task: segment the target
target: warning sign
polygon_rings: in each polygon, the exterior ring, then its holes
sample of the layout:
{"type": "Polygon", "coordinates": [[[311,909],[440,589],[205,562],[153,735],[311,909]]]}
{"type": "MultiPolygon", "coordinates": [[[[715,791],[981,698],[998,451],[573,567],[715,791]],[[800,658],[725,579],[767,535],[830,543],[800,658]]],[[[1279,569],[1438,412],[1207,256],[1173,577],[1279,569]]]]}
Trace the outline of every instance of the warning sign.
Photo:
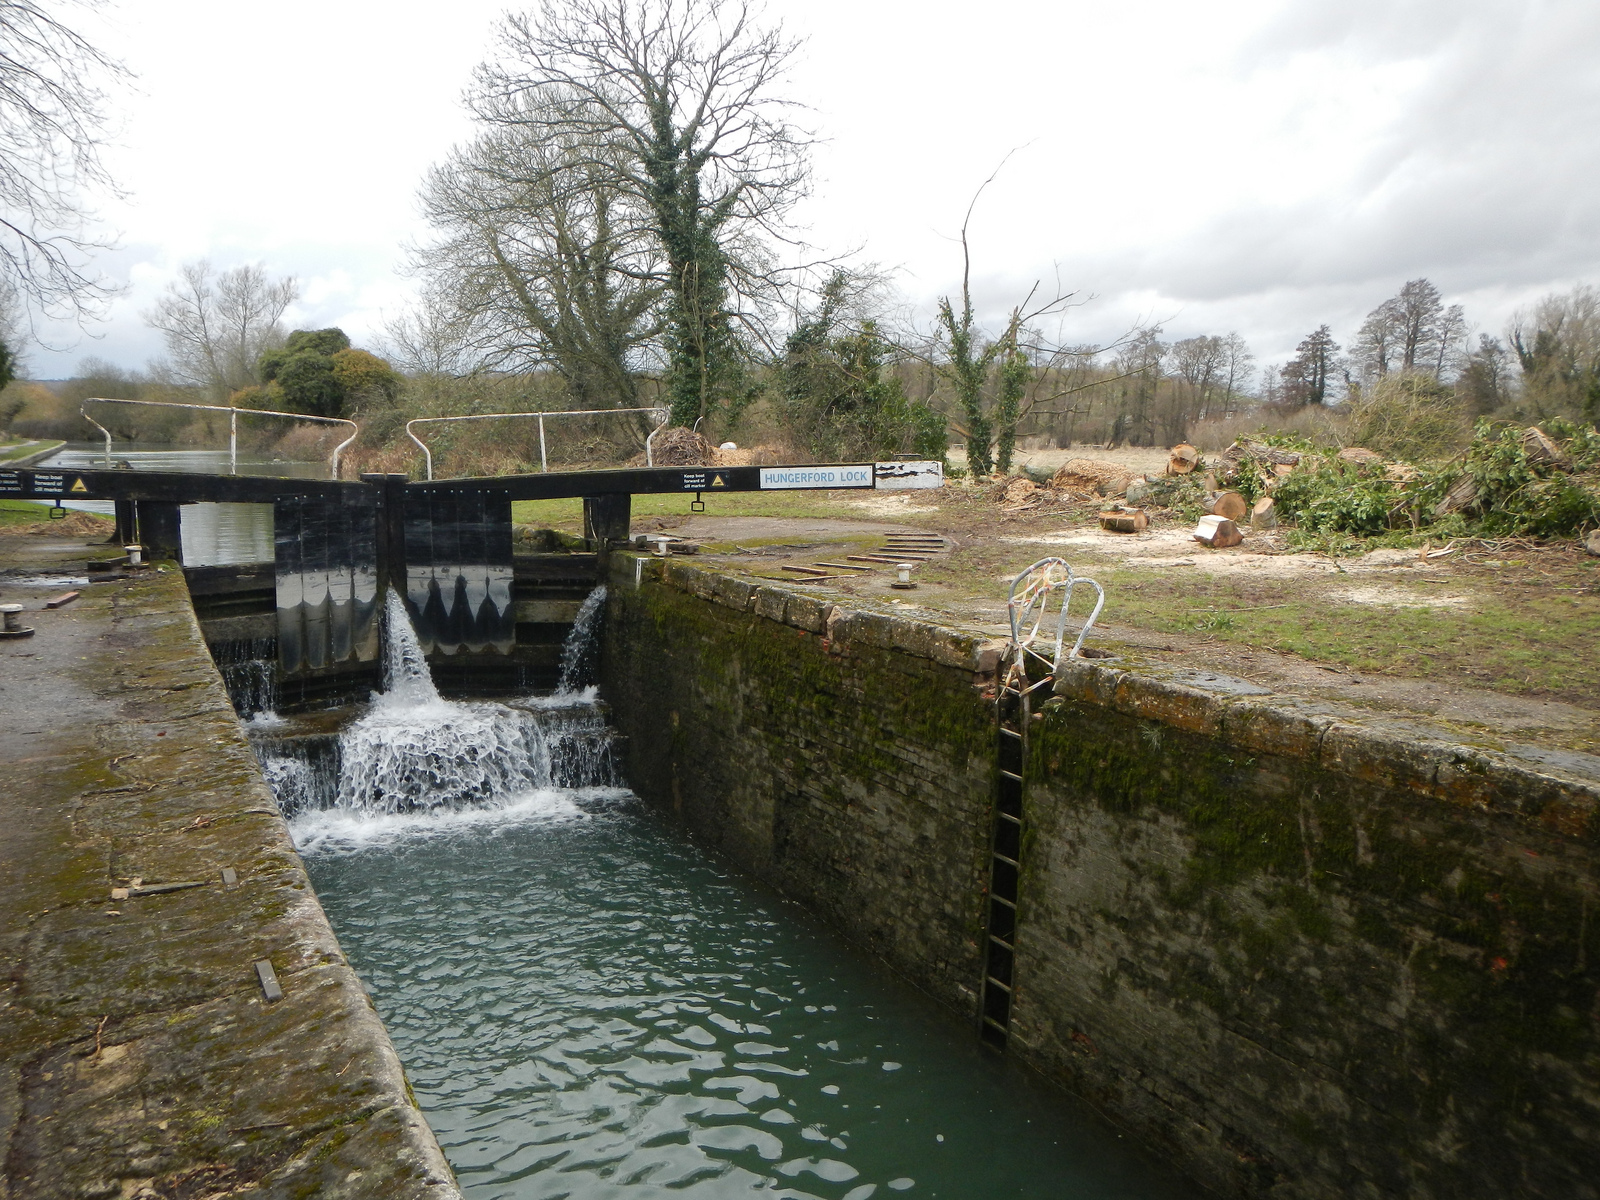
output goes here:
{"type": "Polygon", "coordinates": [[[80,476],[71,486],[69,490],[76,493],[83,493],[88,491],[88,490],[80,476]]]}
{"type": "Polygon", "coordinates": [[[717,488],[726,486],[723,477],[719,474],[713,476],[710,487],[717,488]]]}

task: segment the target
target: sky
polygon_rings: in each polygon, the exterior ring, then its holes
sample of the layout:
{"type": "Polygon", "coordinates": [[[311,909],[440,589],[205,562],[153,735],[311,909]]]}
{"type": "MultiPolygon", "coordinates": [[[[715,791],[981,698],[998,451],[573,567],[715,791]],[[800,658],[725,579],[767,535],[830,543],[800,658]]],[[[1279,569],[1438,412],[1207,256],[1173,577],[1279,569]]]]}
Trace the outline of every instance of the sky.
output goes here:
{"type": "MultiPolygon", "coordinates": [[[[1052,333],[1069,343],[1110,343],[1135,324],[1160,323],[1167,338],[1240,331],[1263,362],[1283,361],[1307,332],[1326,322],[1346,342],[1365,314],[1410,279],[1425,275],[1484,332],[1499,334],[1515,311],[1549,292],[1600,280],[1600,5],[1590,0],[1288,0],[944,3],[940,0],[768,0],[766,16],[805,41],[785,86],[816,134],[814,191],[795,214],[808,243],[891,269],[907,312],[922,323],[961,280],[960,223],[977,188],[1003,163],[972,214],[974,300],[992,329],[1035,283],[1082,299],[1052,333]]],[[[104,158],[127,195],[97,201],[97,228],[118,241],[96,264],[125,290],[99,325],[50,327],[25,364],[35,378],[65,378],[88,356],[139,369],[163,350],[141,317],[184,263],[207,257],[218,269],[251,262],[301,283],[291,327],[342,326],[360,346],[409,303],[405,246],[428,235],[415,198],[424,171],[473,131],[461,99],[475,65],[491,54],[504,0],[457,0],[447,7],[404,0],[283,0],[270,6],[178,0],[117,0],[79,25],[136,77],[117,93],[114,139],[104,158]]]]}

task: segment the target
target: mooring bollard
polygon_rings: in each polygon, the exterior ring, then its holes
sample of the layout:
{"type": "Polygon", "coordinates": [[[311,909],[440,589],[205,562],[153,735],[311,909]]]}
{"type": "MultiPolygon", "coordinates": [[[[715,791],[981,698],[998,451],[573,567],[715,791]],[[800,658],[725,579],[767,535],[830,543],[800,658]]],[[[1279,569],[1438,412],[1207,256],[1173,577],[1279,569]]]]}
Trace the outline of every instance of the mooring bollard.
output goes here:
{"type": "Polygon", "coordinates": [[[3,614],[3,628],[0,628],[0,636],[8,638],[18,638],[32,636],[34,632],[34,628],[22,626],[20,614],[23,610],[23,605],[11,603],[0,605],[0,614],[3,614]]]}
{"type": "Polygon", "coordinates": [[[917,586],[911,579],[911,574],[914,564],[908,563],[899,563],[896,568],[897,572],[897,580],[891,583],[892,588],[903,590],[911,590],[917,586]]]}
{"type": "Polygon", "coordinates": [[[138,566],[142,565],[142,545],[126,545],[124,548],[127,555],[127,562],[129,566],[138,566]]]}

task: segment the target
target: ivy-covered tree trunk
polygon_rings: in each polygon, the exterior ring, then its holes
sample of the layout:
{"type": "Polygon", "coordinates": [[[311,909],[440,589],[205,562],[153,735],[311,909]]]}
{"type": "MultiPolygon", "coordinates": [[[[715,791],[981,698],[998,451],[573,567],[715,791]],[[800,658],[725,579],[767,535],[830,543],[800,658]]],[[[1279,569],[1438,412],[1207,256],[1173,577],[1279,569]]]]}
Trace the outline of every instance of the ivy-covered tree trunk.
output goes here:
{"type": "Polygon", "coordinates": [[[1020,420],[1022,402],[1032,373],[1026,355],[1015,348],[1013,335],[1007,338],[1010,343],[1001,369],[996,414],[997,433],[995,465],[998,472],[1005,474],[1010,473],[1015,449],[1017,427],[1020,420]]]}
{"type": "Polygon", "coordinates": [[[957,318],[948,299],[940,301],[939,319],[949,340],[948,360],[944,371],[956,394],[966,428],[968,469],[974,476],[987,475],[992,471],[992,425],[983,405],[983,390],[988,367],[993,357],[992,348],[974,354],[972,331],[973,321],[970,306],[965,305],[962,316],[957,318]]]}
{"type": "Polygon", "coordinates": [[[658,223],[668,267],[665,345],[668,361],[667,393],[672,425],[690,427],[736,397],[743,377],[742,362],[727,305],[727,261],[719,237],[738,195],[734,193],[707,210],[702,201],[700,174],[706,164],[704,151],[692,152],[675,131],[671,113],[664,106],[654,114],[654,152],[645,164],[651,184],[649,200],[658,223]]]}

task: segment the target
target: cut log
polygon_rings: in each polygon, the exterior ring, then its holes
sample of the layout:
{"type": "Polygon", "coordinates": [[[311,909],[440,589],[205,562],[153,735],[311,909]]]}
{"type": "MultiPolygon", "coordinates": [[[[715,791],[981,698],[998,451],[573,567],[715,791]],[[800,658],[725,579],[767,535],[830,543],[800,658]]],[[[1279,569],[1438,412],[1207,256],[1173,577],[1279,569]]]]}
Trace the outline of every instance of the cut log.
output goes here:
{"type": "Polygon", "coordinates": [[[1074,458],[1066,461],[1052,477],[1051,486],[1054,490],[1080,495],[1093,494],[1105,496],[1123,495],[1130,484],[1142,477],[1137,472],[1113,463],[1083,458],[1074,458]]]}
{"type": "Polygon", "coordinates": [[[1525,455],[1530,464],[1539,465],[1548,465],[1560,470],[1566,471],[1571,469],[1572,463],[1571,458],[1542,430],[1536,426],[1527,428],[1522,435],[1521,444],[1525,455]]]}
{"type": "Polygon", "coordinates": [[[1243,535],[1234,521],[1226,518],[1213,515],[1201,518],[1193,534],[1195,540],[1208,547],[1221,549],[1236,546],[1242,543],[1243,535]]]}
{"type": "Polygon", "coordinates": [[[1583,544],[1587,553],[1595,556],[1600,557],[1600,528],[1589,533],[1583,544]]]}
{"type": "Polygon", "coordinates": [[[1178,475],[1188,474],[1194,471],[1199,461],[1199,454],[1195,447],[1186,443],[1180,443],[1170,449],[1167,473],[1178,475]]]}
{"type": "Polygon", "coordinates": [[[1369,465],[1380,464],[1385,461],[1384,456],[1364,447],[1348,447],[1339,451],[1337,456],[1339,460],[1360,465],[1369,465]]]}
{"type": "Polygon", "coordinates": [[[1278,524],[1274,498],[1269,497],[1262,497],[1253,506],[1250,513],[1250,522],[1252,527],[1258,530],[1266,530],[1276,528],[1278,524]]]}
{"type": "Polygon", "coordinates": [[[1128,505],[1135,506],[1145,503],[1150,499],[1152,490],[1148,480],[1141,476],[1131,481],[1128,485],[1125,494],[1125,498],[1128,505]]]}
{"type": "Polygon", "coordinates": [[[1035,499],[1040,490],[1039,485],[1027,478],[1016,478],[1009,482],[1005,487],[1001,496],[1002,502],[1008,505],[1020,505],[1035,499]]]}
{"type": "Polygon", "coordinates": [[[1249,512],[1249,506],[1241,494],[1235,491],[1228,490],[1217,493],[1206,507],[1211,514],[1223,517],[1235,522],[1243,520],[1249,512]]]}
{"type": "Polygon", "coordinates": [[[1469,510],[1478,501],[1478,487],[1476,481],[1469,475],[1463,475],[1452,484],[1444,496],[1434,507],[1434,514],[1439,517],[1469,510]]]}
{"type": "Polygon", "coordinates": [[[1099,514],[1099,522],[1102,528],[1110,532],[1123,533],[1138,533],[1147,530],[1149,522],[1147,515],[1140,509],[1121,508],[1114,510],[1104,511],[1099,514]]]}

